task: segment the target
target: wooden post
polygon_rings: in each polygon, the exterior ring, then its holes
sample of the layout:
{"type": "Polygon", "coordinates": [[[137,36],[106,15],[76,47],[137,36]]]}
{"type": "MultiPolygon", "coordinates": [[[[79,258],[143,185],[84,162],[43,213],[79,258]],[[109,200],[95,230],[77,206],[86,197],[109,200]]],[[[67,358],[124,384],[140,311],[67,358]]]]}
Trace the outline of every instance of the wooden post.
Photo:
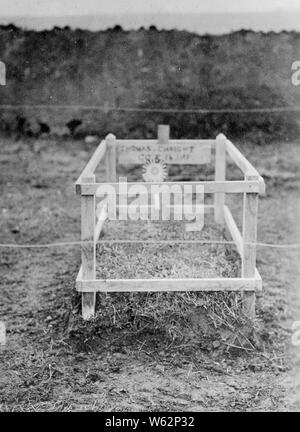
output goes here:
{"type": "Polygon", "coordinates": [[[115,182],[117,181],[116,168],[116,138],[113,134],[109,134],[106,138],[107,147],[106,156],[106,178],[107,182],[115,182]]]}
{"type": "MultiPolygon", "coordinates": [[[[158,125],[158,143],[163,145],[167,145],[169,141],[170,130],[170,126],[168,125],[158,125]]],[[[161,196],[160,198],[160,194],[157,194],[157,196],[155,198],[159,204],[159,210],[157,210],[158,219],[161,221],[162,221],[163,214],[162,203],[163,201],[161,196]]]]}
{"type": "MultiPolygon", "coordinates": [[[[96,251],[94,239],[95,225],[95,194],[91,195],[81,195],[81,238],[82,242],[89,242],[87,243],[83,243],[81,247],[82,271],[82,280],[91,280],[95,279],[96,273],[96,251]]],[[[84,321],[93,318],[95,313],[96,294],[94,291],[89,293],[82,293],[82,314],[84,321]]],[[[83,178],[83,182],[90,183],[95,183],[95,175],[83,178]]]]}
{"type": "Polygon", "coordinates": [[[168,144],[170,131],[170,126],[168,125],[158,125],[158,143],[161,144],[168,144]]]}
{"type": "MultiPolygon", "coordinates": [[[[242,266],[242,277],[247,278],[252,278],[255,276],[256,262],[256,252],[257,230],[258,199],[259,193],[244,193],[243,216],[243,243],[242,266]]],[[[255,292],[244,292],[243,299],[243,308],[245,315],[252,319],[255,317],[255,292]]],[[[252,181],[259,180],[259,176],[248,172],[245,176],[245,180],[252,181]]]]}
{"type": "MultiPolygon", "coordinates": [[[[225,181],[226,177],[226,138],[224,134],[219,134],[216,138],[215,164],[215,181],[225,181]]],[[[224,192],[215,193],[214,200],[214,204],[215,210],[214,214],[215,222],[222,225],[224,224],[224,212],[225,196],[224,192]]]]}

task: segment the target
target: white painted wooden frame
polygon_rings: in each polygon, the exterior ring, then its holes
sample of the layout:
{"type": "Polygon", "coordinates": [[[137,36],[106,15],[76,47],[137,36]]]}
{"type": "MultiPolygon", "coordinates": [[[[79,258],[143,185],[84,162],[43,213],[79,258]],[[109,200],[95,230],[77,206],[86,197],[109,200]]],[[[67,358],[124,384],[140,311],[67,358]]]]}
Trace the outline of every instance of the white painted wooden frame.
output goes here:
{"type": "MultiPolygon", "coordinates": [[[[82,313],[85,320],[93,317],[95,313],[96,292],[120,292],[205,291],[242,292],[244,298],[243,305],[245,314],[251,318],[255,317],[255,292],[262,290],[262,281],[256,266],[256,249],[258,196],[265,192],[264,180],[250,163],[234,145],[223,135],[218,135],[217,140],[201,140],[196,142],[203,142],[208,141],[215,144],[215,181],[193,182],[171,182],[172,185],[177,184],[183,187],[185,184],[196,185],[203,185],[205,193],[213,193],[215,198],[213,209],[216,223],[226,226],[241,257],[242,265],[242,277],[237,278],[149,279],[96,279],[96,245],[107,217],[107,200],[103,199],[97,207],[100,211],[97,224],[95,218],[95,204],[97,188],[104,183],[95,183],[95,170],[105,157],[107,182],[115,186],[117,193],[119,185],[116,174],[117,146],[122,140],[117,141],[114,135],[110,134],[101,142],[80,176],[76,183],[76,193],[81,195],[81,238],[83,243],[81,248],[82,264],[76,280],[76,290],[82,293],[82,313]],[[230,210],[225,203],[226,193],[243,193],[244,198],[243,211],[243,229],[241,234],[230,210]],[[226,154],[239,167],[244,176],[244,180],[238,181],[226,180],[226,154]]],[[[159,142],[167,142],[168,132],[162,127],[159,131],[159,142]]],[[[212,206],[205,206],[205,211],[209,211],[212,206]]],[[[151,186],[146,183],[142,183],[146,188],[151,186]]],[[[176,144],[181,142],[176,139],[176,144]]]]}

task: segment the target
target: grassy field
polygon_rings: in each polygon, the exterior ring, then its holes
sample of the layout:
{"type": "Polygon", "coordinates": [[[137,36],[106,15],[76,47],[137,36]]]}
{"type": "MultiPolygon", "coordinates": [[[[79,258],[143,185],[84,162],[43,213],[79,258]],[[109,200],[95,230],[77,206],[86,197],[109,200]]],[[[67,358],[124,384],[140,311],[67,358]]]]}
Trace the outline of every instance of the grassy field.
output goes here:
{"type": "MultiPolygon", "coordinates": [[[[99,296],[97,300],[97,317],[92,323],[84,323],[80,316],[80,298],[74,291],[74,283],[80,262],[79,246],[30,249],[0,248],[1,272],[0,320],[7,324],[7,345],[0,348],[0,407],[1,411],[139,410],[256,411],[299,410],[300,388],[299,376],[300,352],[291,342],[291,324],[300,319],[299,268],[299,249],[258,248],[258,267],[263,279],[263,292],[257,296],[257,319],[252,324],[237,314],[237,299],[230,295],[157,294],[149,296],[125,295],[99,296]]],[[[73,184],[94,149],[81,141],[44,139],[16,141],[4,138],[0,140],[1,222],[1,243],[32,244],[80,240],[80,203],[74,192],[73,184]]],[[[275,143],[257,147],[249,142],[239,142],[239,147],[265,178],[268,193],[260,201],[258,239],[264,243],[294,243],[300,241],[299,220],[299,171],[300,153],[298,143],[275,143]]],[[[237,255],[232,247],[217,252],[219,248],[197,246],[202,258],[202,269],[209,272],[230,265],[231,271],[238,271],[239,265],[237,255]],[[217,268],[213,257],[217,257],[217,268]]],[[[166,268],[175,275],[176,250],[159,255],[153,266],[154,275],[166,268]],[[166,259],[161,268],[157,267],[161,258],[166,259]]],[[[196,171],[196,167],[181,169],[175,166],[170,173],[171,179],[188,178],[198,179],[209,173],[196,171]]],[[[122,273],[132,270],[131,258],[148,265],[143,252],[130,254],[118,251],[128,260],[122,263],[122,273]]],[[[203,235],[227,236],[208,224],[203,235]]],[[[114,265],[109,258],[100,271],[111,271],[114,265]]],[[[230,197],[235,214],[240,217],[240,206],[230,197]]],[[[191,258],[187,254],[183,269],[191,258]]],[[[228,175],[236,176],[231,166],[228,175]]],[[[128,174],[135,177],[137,172],[133,171],[128,174]]],[[[140,234],[136,228],[131,235],[140,234]]]]}

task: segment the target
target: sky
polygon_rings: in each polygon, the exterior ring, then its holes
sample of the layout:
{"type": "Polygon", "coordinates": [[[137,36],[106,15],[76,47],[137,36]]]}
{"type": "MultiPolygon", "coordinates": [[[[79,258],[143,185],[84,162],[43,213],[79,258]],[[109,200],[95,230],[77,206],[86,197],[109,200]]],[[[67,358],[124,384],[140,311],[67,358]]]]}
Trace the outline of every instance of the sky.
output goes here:
{"type": "Polygon", "coordinates": [[[291,11],[300,10],[300,0],[251,0],[251,2],[244,0],[0,0],[0,16],[47,16],[88,15],[108,13],[120,14],[127,13],[191,13],[204,12],[208,13],[227,12],[263,12],[280,10],[291,11]]]}

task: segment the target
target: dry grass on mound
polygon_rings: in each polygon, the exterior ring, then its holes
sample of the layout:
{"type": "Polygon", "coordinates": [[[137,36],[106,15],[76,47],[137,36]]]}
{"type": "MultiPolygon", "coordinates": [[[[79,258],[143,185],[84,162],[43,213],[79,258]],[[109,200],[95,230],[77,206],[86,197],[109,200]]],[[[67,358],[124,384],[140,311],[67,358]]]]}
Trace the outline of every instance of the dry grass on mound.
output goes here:
{"type": "Polygon", "coordinates": [[[97,246],[97,277],[105,279],[116,279],[121,278],[125,279],[138,278],[173,278],[238,277],[240,268],[240,259],[233,246],[229,245],[190,243],[172,243],[176,241],[192,240],[194,241],[225,240],[222,231],[212,225],[205,225],[203,231],[185,233],[184,222],[111,222],[106,225],[105,234],[102,239],[104,243],[97,246]],[[137,241],[137,243],[114,243],[128,240],[132,242],[137,241]]]}
{"type": "MultiPolygon", "coordinates": [[[[94,328],[121,329],[131,336],[139,337],[142,333],[161,335],[169,341],[182,341],[200,344],[215,343],[215,339],[225,341],[223,346],[245,347],[251,350],[253,346],[248,335],[252,330],[247,319],[241,315],[241,295],[232,293],[177,292],[159,293],[114,293],[97,295],[96,317],[93,324],[94,328]]],[[[160,244],[158,240],[182,239],[189,240],[225,240],[224,231],[208,223],[200,233],[185,233],[183,223],[177,222],[154,223],[132,222],[108,222],[105,226],[105,234],[102,239],[105,243],[97,245],[97,278],[140,278],[237,277],[240,273],[240,258],[232,245],[200,244],[160,244]],[[117,240],[152,240],[153,243],[128,244],[124,243],[108,243],[117,240]]]]}
{"type": "MultiPolygon", "coordinates": [[[[126,346],[152,354],[161,350],[168,352],[174,348],[190,357],[195,350],[200,349],[203,353],[213,351],[216,355],[229,354],[254,353],[258,350],[262,350],[264,345],[264,333],[259,322],[252,322],[242,314],[241,308],[242,294],[228,293],[179,292],[155,293],[133,293],[97,294],[96,315],[92,321],[82,321],[79,314],[68,330],[73,330],[70,335],[72,340],[81,348],[94,350],[106,343],[119,347],[126,346]]],[[[77,307],[80,312],[80,301],[77,307]]]]}

